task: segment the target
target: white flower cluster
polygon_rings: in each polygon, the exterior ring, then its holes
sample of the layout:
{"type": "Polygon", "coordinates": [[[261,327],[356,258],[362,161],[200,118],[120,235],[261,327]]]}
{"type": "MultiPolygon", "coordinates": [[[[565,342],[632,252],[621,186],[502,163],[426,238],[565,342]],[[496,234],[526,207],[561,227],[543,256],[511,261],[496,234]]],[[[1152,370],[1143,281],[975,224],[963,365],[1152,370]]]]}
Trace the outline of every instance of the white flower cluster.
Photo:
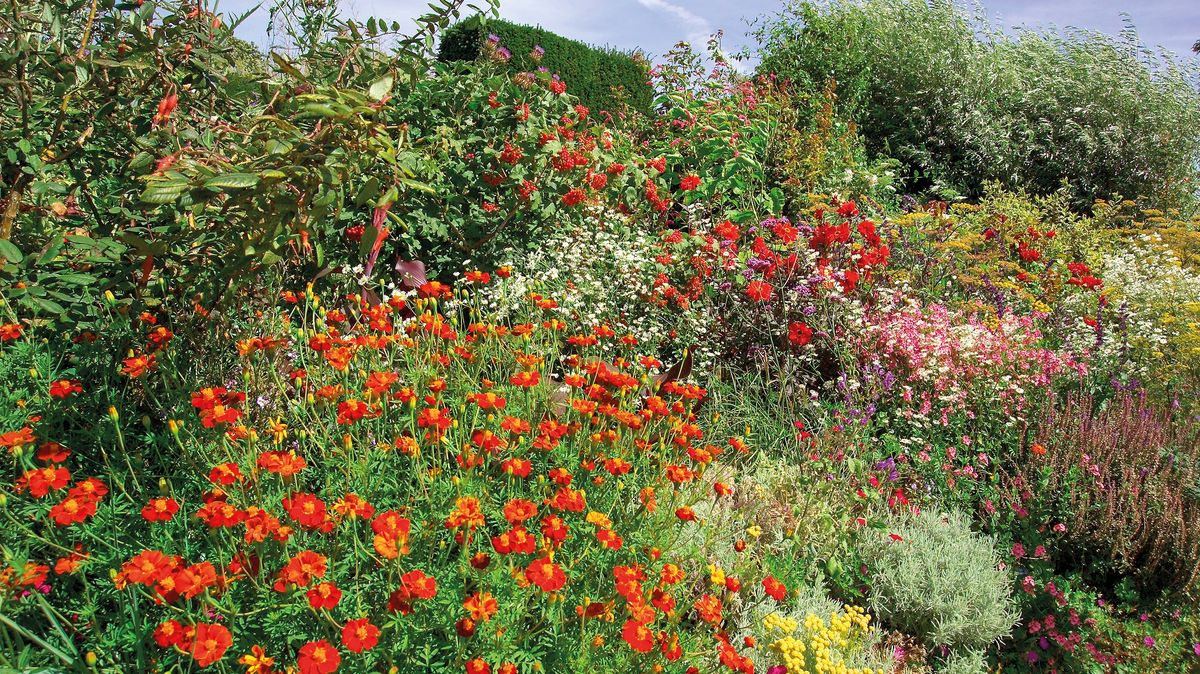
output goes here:
{"type": "MultiPolygon", "coordinates": [[[[560,230],[551,234],[536,251],[506,251],[503,256],[513,272],[509,278],[491,285],[482,291],[483,306],[499,319],[505,317],[531,293],[539,293],[556,301],[564,320],[577,327],[606,324],[619,333],[632,334],[649,354],[656,346],[698,344],[693,356],[697,369],[710,366],[715,357],[702,338],[708,329],[708,322],[701,313],[659,306],[650,300],[660,265],[655,260],[660,250],[654,237],[630,224],[619,214],[597,213],[588,219],[581,228],[560,230]]],[[[607,342],[604,348],[617,349],[615,343],[607,342]]]]}

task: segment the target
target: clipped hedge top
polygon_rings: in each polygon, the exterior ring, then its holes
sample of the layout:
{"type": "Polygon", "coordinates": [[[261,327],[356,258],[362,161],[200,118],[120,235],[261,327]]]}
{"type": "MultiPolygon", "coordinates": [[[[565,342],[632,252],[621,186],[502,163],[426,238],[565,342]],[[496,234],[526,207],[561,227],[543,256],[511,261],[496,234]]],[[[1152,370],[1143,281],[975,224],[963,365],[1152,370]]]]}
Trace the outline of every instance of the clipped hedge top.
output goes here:
{"type": "Polygon", "coordinates": [[[616,110],[622,95],[614,93],[614,89],[623,90],[623,98],[636,110],[647,112],[651,109],[653,96],[645,68],[632,54],[612,49],[596,47],[560,36],[544,29],[495,19],[484,22],[477,14],[452,26],[442,34],[438,57],[442,61],[472,61],[482,57],[489,35],[499,35],[501,46],[510,51],[512,56],[508,63],[513,72],[535,71],[541,66],[561,76],[571,92],[580,98],[583,104],[596,110],[616,110]],[[538,45],[544,49],[544,56],[538,61],[530,55],[538,45]]]}

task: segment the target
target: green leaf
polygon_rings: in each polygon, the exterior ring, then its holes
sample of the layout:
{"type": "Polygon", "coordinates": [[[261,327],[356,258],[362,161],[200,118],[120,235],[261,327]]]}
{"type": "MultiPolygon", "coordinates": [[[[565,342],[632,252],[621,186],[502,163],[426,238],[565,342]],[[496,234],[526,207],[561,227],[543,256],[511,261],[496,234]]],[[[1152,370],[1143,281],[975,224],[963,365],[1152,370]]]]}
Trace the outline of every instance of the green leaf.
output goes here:
{"type": "Polygon", "coordinates": [[[186,185],[169,184],[165,185],[159,184],[150,184],[143,192],[140,197],[143,202],[154,204],[162,204],[173,203],[187,189],[186,185]]]}
{"type": "Polygon", "coordinates": [[[259,175],[248,173],[230,173],[212,177],[204,182],[204,187],[208,189],[237,189],[253,187],[259,182],[259,175]]]}
{"type": "Polygon", "coordinates": [[[371,84],[368,92],[371,98],[377,101],[382,100],[392,89],[395,80],[391,76],[387,76],[376,81],[371,84]]]}
{"type": "Polygon", "coordinates": [[[271,55],[272,59],[280,70],[292,77],[302,81],[306,79],[302,73],[294,66],[282,56],[276,52],[272,52],[271,55]]]}
{"type": "Polygon", "coordinates": [[[9,261],[15,264],[19,264],[24,258],[23,252],[7,239],[0,239],[0,254],[9,261]]]}

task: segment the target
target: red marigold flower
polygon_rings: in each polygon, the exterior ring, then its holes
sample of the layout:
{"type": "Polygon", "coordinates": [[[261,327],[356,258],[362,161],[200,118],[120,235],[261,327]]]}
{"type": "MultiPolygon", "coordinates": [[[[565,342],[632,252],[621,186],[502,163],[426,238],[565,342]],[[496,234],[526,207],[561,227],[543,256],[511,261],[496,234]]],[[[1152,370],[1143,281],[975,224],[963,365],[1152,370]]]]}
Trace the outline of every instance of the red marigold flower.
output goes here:
{"type": "Polygon", "coordinates": [[[275,585],[275,589],[282,592],[287,590],[289,585],[300,587],[306,587],[316,578],[320,578],[325,575],[327,568],[327,558],[323,555],[310,550],[305,550],[292,557],[280,572],[278,581],[275,585]]]}
{"type": "Polygon", "coordinates": [[[158,497],[150,500],[141,512],[142,517],[148,522],[165,521],[170,520],[174,514],[178,512],[180,506],[175,499],[168,497],[158,497]]]}
{"type": "Polygon", "coordinates": [[[190,652],[193,657],[201,668],[205,668],[220,660],[232,643],[232,637],[230,631],[222,625],[201,623],[196,625],[194,638],[191,645],[190,652]]]}
{"type": "Polygon", "coordinates": [[[470,660],[465,663],[465,670],[467,674],[491,674],[492,670],[490,665],[484,660],[481,658],[477,657],[470,660]]]}
{"type": "Polygon", "coordinates": [[[326,504],[320,499],[309,493],[293,493],[282,500],[282,506],[291,518],[301,525],[307,528],[320,528],[326,525],[328,520],[326,504]]]}
{"type": "Polygon", "coordinates": [[[330,582],[322,582],[306,592],[306,595],[312,608],[317,610],[324,609],[333,609],[338,603],[342,595],[342,591],[334,584],[330,582]]]}
{"type": "Polygon", "coordinates": [[[748,283],[746,290],[747,296],[753,300],[761,302],[769,301],[772,297],[773,291],[773,287],[767,282],[755,280],[748,283]]]}
{"type": "Polygon", "coordinates": [[[215,567],[209,562],[205,561],[179,570],[173,576],[173,590],[180,595],[189,599],[195,598],[217,582],[215,567]]]}
{"type": "Polygon", "coordinates": [[[622,637],[632,650],[641,653],[647,653],[654,649],[655,645],[654,633],[644,625],[634,620],[630,619],[625,622],[622,631],[622,637]]]}
{"type": "Polygon", "coordinates": [[[299,668],[300,674],[330,674],[339,668],[341,660],[340,652],[325,640],[320,640],[307,643],[299,649],[297,664],[299,668]]]}
{"type": "Polygon", "coordinates": [[[505,518],[510,524],[515,525],[520,524],[537,515],[537,506],[532,502],[525,499],[515,498],[507,502],[502,510],[505,518]]]}
{"type": "Polygon", "coordinates": [[[153,632],[153,637],[155,641],[160,647],[169,648],[179,644],[183,641],[184,634],[182,625],[178,621],[171,619],[158,625],[153,632]]]}
{"type": "Polygon", "coordinates": [[[787,595],[787,587],[781,582],[769,574],[762,582],[764,589],[768,595],[777,601],[783,601],[787,595]]]}
{"type": "Polygon", "coordinates": [[[7,323],[3,324],[0,324],[0,341],[12,341],[21,337],[22,333],[22,327],[16,323],[7,323]]]}
{"type": "Polygon", "coordinates": [[[562,588],[566,582],[566,577],[562,568],[545,557],[533,561],[524,571],[525,578],[532,584],[537,585],[543,592],[553,592],[562,588]]]}
{"type": "Polygon", "coordinates": [[[209,481],[215,484],[226,486],[231,485],[242,480],[243,476],[238,465],[232,462],[216,465],[210,470],[209,481]]]}
{"type": "Polygon", "coordinates": [[[524,478],[529,476],[532,468],[532,463],[528,460],[517,457],[513,457],[502,461],[501,466],[502,470],[507,474],[516,477],[524,478]]]}
{"type": "Polygon", "coordinates": [[[48,513],[58,526],[65,526],[85,521],[96,513],[98,502],[97,497],[69,495],[65,500],[52,507],[48,513]]]}
{"type": "Polygon", "coordinates": [[[680,189],[683,191],[690,191],[696,189],[701,183],[701,179],[692,173],[681,178],[680,183],[680,189]]]}
{"type": "Polygon", "coordinates": [[[170,557],[157,550],[146,550],[136,555],[122,566],[119,576],[124,582],[129,582],[151,586],[174,571],[179,563],[176,558],[170,557]]]}
{"type": "Polygon", "coordinates": [[[342,642],[352,653],[360,653],[373,648],[378,644],[380,629],[370,622],[367,617],[348,621],[342,632],[342,642]]]}
{"type": "Polygon", "coordinates": [[[70,473],[66,468],[59,466],[50,466],[42,468],[32,469],[25,472],[15,485],[16,491],[20,492],[27,488],[32,496],[39,498],[45,497],[51,491],[63,488],[70,482],[70,473]]]}
{"type": "Polygon", "coordinates": [[[696,515],[692,508],[684,506],[677,509],[675,513],[678,519],[687,522],[691,522],[696,520],[696,515]]]}
{"type": "Polygon", "coordinates": [[[413,570],[404,574],[401,578],[402,589],[406,591],[409,596],[416,599],[431,599],[435,597],[437,593],[437,584],[435,578],[426,574],[420,570],[413,570]]]}
{"type": "Polygon", "coordinates": [[[58,398],[65,398],[73,394],[82,392],[82,388],[81,383],[77,380],[72,380],[63,379],[52,382],[49,388],[49,393],[51,397],[58,398]]]}
{"type": "MultiPolygon", "coordinates": [[[[67,461],[72,451],[58,442],[49,441],[40,445],[36,453],[36,459],[46,463],[61,463],[67,461]]],[[[0,446],[4,446],[1,442],[0,446]]]]}
{"type": "Polygon", "coordinates": [[[156,354],[150,354],[148,355],[139,355],[129,358],[123,359],[123,364],[122,373],[132,378],[139,378],[147,372],[156,369],[157,365],[156,354]]]}

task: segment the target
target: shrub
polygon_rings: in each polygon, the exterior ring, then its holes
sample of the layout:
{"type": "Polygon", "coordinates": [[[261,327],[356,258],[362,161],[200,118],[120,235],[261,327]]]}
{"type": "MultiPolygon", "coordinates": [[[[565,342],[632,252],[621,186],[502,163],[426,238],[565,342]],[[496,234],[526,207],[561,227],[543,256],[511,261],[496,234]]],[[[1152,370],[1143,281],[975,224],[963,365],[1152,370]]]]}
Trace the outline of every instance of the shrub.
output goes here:
{"type": "Polygon", "coordinates": [[[646,66],[640,57],[615,50],[595,47],[557,35],[544,29],[493,19],[484,21],[477,15],[453,25],[443,33],[437,57],[443,62],[458,61],[474,61],[488,55],[490,40],[493,50],[502,49],[503,59],[512,73],[529,72],[544,68],[562,78],[570,90],[586,105],[598,111],[621,112],[625,103],[634,110],[648,114],[651,110],[652,93],[647,81],[646,66]],[[539,48],[543,50],[540,56],[534,50],[539,48]]]}
{"type": "Polygon", "coordinates": [[[1103,405],[1090,396],[1069,396],[1061,410],[1052,408],[1037,434],[1035,448],[1021,465],[1021,483],[1036,496],[1058,505],[1065,517],[1065,543],[1060,550],[1062,561],[1090,575],[1090,581],[1109,588],[1122,576],[1130,575],[1150,591],[1195,589],[1200,578],[1200,442],[1200,430],[1193,424],[1173,421],[1168,411],[1151,405],[1142,397],[1126,392],[1103,405]]]}
{"type": "Polygon", "coordinates": [[[1200,98],[1194,89],[1195,69],[1139,46],[1135,32],[1114,38],[1078,30],[1060,35],[1025,30],[1012,37],[994,26],[983,13],[952,0],[836,0],[829,2],[792,2],[781,14],[759,25],[758,38],[764,45],[760,72],[773,73],[816,91],[835,80],[846,117],[858,123],[871,151],[899,158],[914,178],[914,186],[948,194],[978,195],[987,179],[1045,194],[1069,182],[1081,207],[1115,194],[1150,196],[1158,207],[1195,205],[1196,163],[1200,155],[1200,98]]]}
{"type": "Polygon", "coordinates": [[[958,651],[980,650],[1007,636],[1017,619],[1010,593],[1012,580],[1007,572],[999,568],[1000,560],[990,538],[971,531],[968,518],[957,512],[941,513],[929,509],[916,516],[892,522],[888,531],[867,528],[861,537],[859,551],[868,570],[872,608],[886,624],[918,637],[931,646],[942,646],[958,651]]]}
{"type": "MultiPolygon", "coordinates": [[[[384,260],[398,254],[407,259],[418,257],[442,274],[460,270],[465,259],[491,268],[499,251],[512,247],[527,252],[556,229],[572,230],[581,226],[598,206],[610,217],[619,208],[628,213],[645,211],[644,187],[662,183],[657,171],[647,168],[624,135],[602,124],[578,99],[555,88],[548,78],[521,79],[488,62],[437,64],[432,73],[386,109],[390,122],[402,129],[417,157],[406,166],[422,189],[402,190],[400,199],[385,177],[364,184],[357,198],[365,203],[396,202],[385,225],[394,233],[382,245],[384,260]]],[[[346,234],[370,240],[371,221],[361,216],[347,223],[346,234]]],[[[341,257],[354,259],[353,251],[341,257]]]]}

